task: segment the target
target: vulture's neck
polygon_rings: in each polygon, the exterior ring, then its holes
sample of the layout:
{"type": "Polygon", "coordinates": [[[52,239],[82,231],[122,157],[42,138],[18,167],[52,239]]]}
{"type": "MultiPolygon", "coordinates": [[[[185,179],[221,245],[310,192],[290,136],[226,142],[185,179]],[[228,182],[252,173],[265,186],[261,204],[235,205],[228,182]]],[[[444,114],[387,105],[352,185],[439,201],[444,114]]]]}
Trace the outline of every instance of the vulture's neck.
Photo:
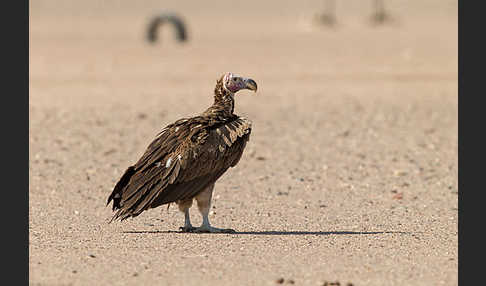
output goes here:
{"type": "Polygon", "coordinates": [[[233,116],[234,106],[234,93],[232,93],[223,86],[222,81],[218,81],[217,85],[216,85],[214,93],[215,93],[213,105],[206,110],[205,114],[216,114],[224,116],[229,117],[233,116]]]}

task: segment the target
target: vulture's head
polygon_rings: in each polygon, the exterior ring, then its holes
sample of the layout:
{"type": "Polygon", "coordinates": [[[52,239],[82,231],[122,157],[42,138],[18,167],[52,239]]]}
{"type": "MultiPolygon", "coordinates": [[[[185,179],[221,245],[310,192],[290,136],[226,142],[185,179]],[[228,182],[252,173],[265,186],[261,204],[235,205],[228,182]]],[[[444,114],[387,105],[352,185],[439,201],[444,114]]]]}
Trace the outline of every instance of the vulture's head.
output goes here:
{"type": "Polygon", "coordinates": [[[221,79],[224,89],[234,94],[235,93],[242,89],[248,89],[256,92],[257,90],[257,85],[255,81],[249,78],[241,77],[234,74],[230,72],[228,72],[221,77],[221,79]]]}

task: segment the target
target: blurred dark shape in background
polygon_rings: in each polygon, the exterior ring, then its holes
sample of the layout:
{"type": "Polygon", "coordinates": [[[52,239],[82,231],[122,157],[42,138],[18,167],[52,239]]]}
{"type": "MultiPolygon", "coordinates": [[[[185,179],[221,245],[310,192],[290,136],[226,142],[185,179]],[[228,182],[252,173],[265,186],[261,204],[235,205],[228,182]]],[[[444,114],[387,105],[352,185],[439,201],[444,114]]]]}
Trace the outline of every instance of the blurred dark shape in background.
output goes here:
{"type": "Polygon", "coordinates": [[[329,26],[333,26],[336,22],[335,9],[336,5],[335,4],[335,0],[324,0],[324,13],[320,14],[318,18],[319,22],[325,25],[329,26]]]}
{"type": "Polygon", "coordinates": [[[371,18],[373,24],[383,24],[388,21],[391,20],[390,16],[386,11],[384,7],[384,0],[374,0],[373,3],[373,14],[371,18]]]}
{"type": "Polygon", "coordinates": [[[147,37],[148,42],[154,44],[157,40],[158,30],[160,26],[166,23],[170,23],[175,29],[176,33],[176,37],[179,42],[187,41],[187,33],[186,28],[184,22],[181,17],[173,13],[169,12],[165,12],[157,15],[151,18],[148,26],[147,37]]]}
{"type": "MultiPolygon", "coordinates": [[[[336,0],[324,0],[324,12],[316,17],[318,22],[327,26],[333,26],[337,23],[336,12],[336,0]]],[[[385,9],[384,4],[384,0],[373,0],[373,12],[371,18],[372,24],[380,25],[385,23],[391,20],[391,17],[385,9]]]]}

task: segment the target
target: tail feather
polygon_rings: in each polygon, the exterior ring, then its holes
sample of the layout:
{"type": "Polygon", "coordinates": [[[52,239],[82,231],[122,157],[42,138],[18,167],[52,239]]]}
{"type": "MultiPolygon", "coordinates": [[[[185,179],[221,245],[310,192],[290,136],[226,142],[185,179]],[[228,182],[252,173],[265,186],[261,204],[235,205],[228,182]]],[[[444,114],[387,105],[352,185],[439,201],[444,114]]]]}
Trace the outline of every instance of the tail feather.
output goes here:
{"type": "Polygon", "coordinates": [[[107,202],[106,206],[107,205],[113,200],[113,204],[112,209],[113,211],[121,208],[120,201],[121,203],[122,193],[124,188],[129,182],[131,178],[135,172],[135,170],[134,166],[130,166],[125,172],[121,178],[115,186],[111,194],[108,198],[107,202]]]}

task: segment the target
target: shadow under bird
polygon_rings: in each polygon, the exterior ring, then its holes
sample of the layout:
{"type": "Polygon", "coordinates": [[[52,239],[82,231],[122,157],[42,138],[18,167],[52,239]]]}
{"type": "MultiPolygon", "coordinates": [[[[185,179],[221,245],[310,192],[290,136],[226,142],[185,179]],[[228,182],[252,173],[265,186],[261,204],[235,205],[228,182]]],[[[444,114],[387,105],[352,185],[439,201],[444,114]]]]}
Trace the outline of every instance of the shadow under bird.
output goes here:
{"type": "Polygon", "coordinates": [[[234,94],[240,90],[247,89],[257,92],[257,83],[252,79],[238,76],[231,73],[225,73],[217,82],[214,92],[214,104],[200,115],[189,118],[183,118],[165,127],[149,145],[142,157],[136,163],[128,168],[115,186],[107,201],[107,206],[113,201],[112,211],[116,211],[110,222],[117,219],[123,220],[129,217],[136,217],[145,210],[167,204],[176,203],[181,211],[185,213],[185,225],[179,229],[185,232],[235,232],[231,229],[222,229],[211,226],[208,218],[213,190],[215,183],[230,167],[234,167],[239,161],[251,133],[251,122],[247,119],[234,114],[234,94]],[[196,200],[198,208],[202,215],[203,221],[201,227],[193,227],[190,221],[189,209],[192,205],[194,199],[196,200]]]}

